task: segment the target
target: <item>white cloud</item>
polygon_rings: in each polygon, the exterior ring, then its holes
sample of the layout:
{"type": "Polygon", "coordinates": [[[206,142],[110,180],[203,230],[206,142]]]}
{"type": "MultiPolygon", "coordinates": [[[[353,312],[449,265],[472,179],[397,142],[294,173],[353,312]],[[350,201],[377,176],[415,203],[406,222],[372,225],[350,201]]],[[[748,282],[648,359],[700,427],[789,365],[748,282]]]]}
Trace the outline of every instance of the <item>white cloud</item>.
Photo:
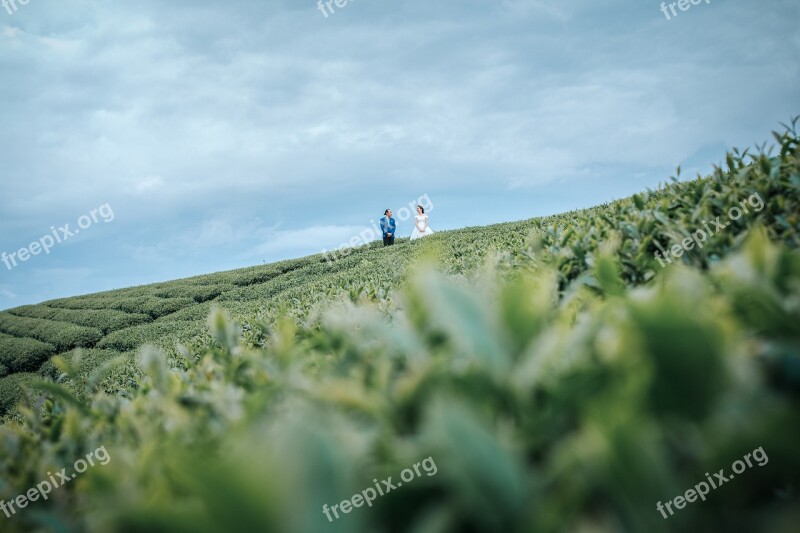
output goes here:
{"type": "Polygon", "coordinates": [[[2,297],[8,299],[13,299],[17,298],[17,294],[13,292],[6,289],[0,289],[0,297],[2,297]]]}
{"type": "Polygon", "coordinates": [[[265,232],[261,235],[262,243],[244,256],[272,255],[279,254],[290,255],[299,251],[311,254],[337,248],[342,244],[349,244],[352,239],[358,238],[360,243],[363,243],[361,235],[368,237],[373,234],[372,241],[378,236],[366,226],[330,226],[316,226],[295,230],[278,230],[265,232]]]}
{"type": "Polygon", "coordinates": [[[159,176],[148,176],[137,180],[136,179],[131,190],[135,194],[140,195],[157,191],[164,186],[164,180],[159,176]]]}

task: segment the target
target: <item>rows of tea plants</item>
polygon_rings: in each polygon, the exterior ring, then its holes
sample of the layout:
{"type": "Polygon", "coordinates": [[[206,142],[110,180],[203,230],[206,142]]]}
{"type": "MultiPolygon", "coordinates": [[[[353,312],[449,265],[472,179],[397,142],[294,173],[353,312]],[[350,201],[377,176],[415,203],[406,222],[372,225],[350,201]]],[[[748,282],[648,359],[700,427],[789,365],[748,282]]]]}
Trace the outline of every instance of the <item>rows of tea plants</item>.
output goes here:
{"type": "Polygon", "coordinates": [[[58,301],[0,314],[0,404],[0,410],[10,409],[0,433],[0,498],[7,500],[102,445],[113,459],[3,523],[3,530],[184,531],[256,530],[277,531],[794,531],[800,520],[800,289],[800,165],[796,121],[776,135],[775,148],[732,153],[710,176],[683,181],[595,208],[521,222],[449,232],[384,249],[376,242],[329,262],[319,256],[58,301]],[[759,447],[770,459],[665,519],[656,508],[759,447]],[[437,464],[436,475],[422,476],[365,506],[329,521],[324,510],[428,457],[437,464]],[[657,259],[718,218],[727,225],[663,267],[657,259]],[[760,204],[732,220],[729,211],[751,197],[760,204]],[[38,354],[35,364],[24,366],[13,345],[38,354]],[[120,327],[101,325],[103,312],[120,327]]]}
{"type": "MultiPolygon", "coordinates": [[[[187,279],[51,301],[42,304],[19,307],[0,314],[0,416],[12,408],[21,396],[23,385],[36,378],[33,373],[48,376],[52,374],[52,364],[41,366],[56,354],[71,358],[75,348],[98,349],[97,353],[123,356],[129,361],[136,349],[145,343],[158,344],[174,354],[178,342],[191,342],[193,338],[206,336],[204,324],[212,303],[228,293],[234,295],[220,304],[235,306],[240,301],[262,299],[261,286],[283,276],[288,278],[279,284],[283,288],[300,286],[313,275],[323,275],[327,271],[320,267],[320,257],[314,257],[196,277],[187,279]],[[306,270],[306,274],[292,275],[297,269],[306,270]]],[[[100,366],[105,358],[88,358],[84,360],[84,368],[100,366]]],[[[327,267],[332,271],[339,265],[327,267]]]]}
{"type": "Polygon", "coordinates": [[[40,305],[30,305],[13,309],[10,314],[22,317],[44,319],[59,322],[66,322],[81,326],[99,329],[104,334],[121,329],[150,322],[151,316],[139,313],[129,313],[113,309],[107,310],[58,308],[40,305]]]}

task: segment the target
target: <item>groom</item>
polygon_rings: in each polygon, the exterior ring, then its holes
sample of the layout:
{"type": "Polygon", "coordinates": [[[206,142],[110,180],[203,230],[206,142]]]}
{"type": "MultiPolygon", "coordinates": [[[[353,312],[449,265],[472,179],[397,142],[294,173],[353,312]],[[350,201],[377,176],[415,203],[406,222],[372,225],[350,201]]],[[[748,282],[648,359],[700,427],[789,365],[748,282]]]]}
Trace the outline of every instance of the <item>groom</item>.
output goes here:
{"type": "Polygon", "coordinates": [[[380,224],[383,235],[383,240],[384,246],[389,246],[394,244],[396,227],[396,223],[392,216],[392,211],[388,208],[384,213],[385,216],[380,220],[380,224]]]}

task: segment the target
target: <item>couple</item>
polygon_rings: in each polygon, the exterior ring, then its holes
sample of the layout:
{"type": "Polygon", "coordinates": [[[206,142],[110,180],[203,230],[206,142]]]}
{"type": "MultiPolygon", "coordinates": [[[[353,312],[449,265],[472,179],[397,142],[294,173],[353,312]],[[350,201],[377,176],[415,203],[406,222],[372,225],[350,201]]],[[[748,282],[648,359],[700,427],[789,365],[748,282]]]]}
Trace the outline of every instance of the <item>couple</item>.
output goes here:
{"type": "MultiPolygon", "coordinates": [[[[424,236],[434,234],[433,230],[428,225],[428,217],[423,207],[418,205],[416,209],[417,213],[415,217],[415,227],[411,235],[410,240],[415,240],[424,236]]],[[[396,223],[392,215],[391,209],[387,209],[384,214],[385,216],[380,220],[380,224],[383,235],[383,240],[384,246],[389,246],[394,244],[396,229],[396,223]]]]}

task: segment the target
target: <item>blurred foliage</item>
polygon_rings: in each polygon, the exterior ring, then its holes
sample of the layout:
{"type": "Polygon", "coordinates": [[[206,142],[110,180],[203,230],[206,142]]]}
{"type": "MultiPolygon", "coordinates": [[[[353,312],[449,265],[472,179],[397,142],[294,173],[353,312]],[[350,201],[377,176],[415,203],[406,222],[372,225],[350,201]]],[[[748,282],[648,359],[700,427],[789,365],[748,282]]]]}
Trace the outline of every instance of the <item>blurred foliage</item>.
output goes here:
{"type": "MultiPolygon", "coordinates": [[[[16,374],[0,379],[0,410],[21,401],[0,429],[0,498],[8,500],[97,447],[106,446],[112,462],[94,468],[11,519],[0,518],[4,531],[445,531],[738,531],[791,532],[800,524],[800,270],[798,205],[800,179],[795,122],[776,135],[778,153],[731,153],[726,170],[593,209],[530,221],[441,234],[388,249],[367,245],[330,264],[318,257],[50,303],[55,309],[122,309],[119,303],[193,299],[176,314],[111,333],[97,344],[113,349],[79,350],[53,358],[35,374],[16,374]],[[764,210],[750,213],[662,271],[654,256],[756,192],[765,202],[764,210]],[[664,521],[655,504],[673,498],[760,446],[770,458],[664,521]],[[435,459],[438,474],[420,478],[331,523],[321,511],[428,457],[435,459]],[[167,338],[174,344],[170,351],[138,344],[167,338]],[[203,335],[196,319],[211,308],[203,335]]],[[[1,313],[0,330],[9,334],[21,316],[1,313]]]]}

